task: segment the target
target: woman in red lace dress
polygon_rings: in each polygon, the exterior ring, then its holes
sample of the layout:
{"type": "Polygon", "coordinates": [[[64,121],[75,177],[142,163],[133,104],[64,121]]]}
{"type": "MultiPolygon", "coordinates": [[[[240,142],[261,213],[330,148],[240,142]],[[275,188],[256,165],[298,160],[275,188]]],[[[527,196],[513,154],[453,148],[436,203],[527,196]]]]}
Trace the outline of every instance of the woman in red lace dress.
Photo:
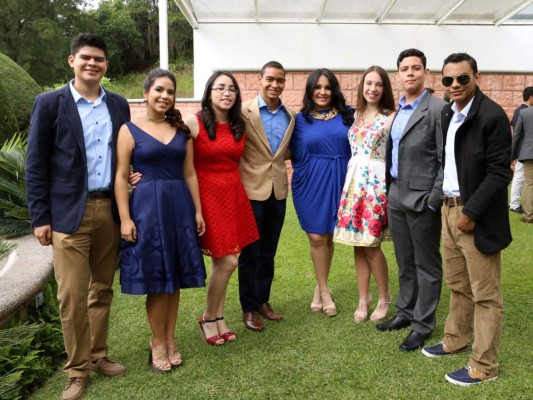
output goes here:
{"type": "Polygon", "coordinates": [[[202,251],[212,258],[212,271],[209,279],[206,310],[199,320],[200,331],[206,342],[212,345],[220,345],[236,339],[235,333],[228,328],[223,316],[224,304],[228,282],[237,265],[237,256],[244,247],[257,240],[259,236],[253,212],[240,178],[238,166],[244,151],[245,136],[244,131],[244,123],[240,115],[241,105],[238,83],[231,73],[224,71],[217,71],[207,81],[202,101],[202,108],[199,113],[185,118],[185,122],[190,129],[193,138],[194,164],[199,182],[201,205],[206,227],[205,233],[202,238],[202,251]]]}

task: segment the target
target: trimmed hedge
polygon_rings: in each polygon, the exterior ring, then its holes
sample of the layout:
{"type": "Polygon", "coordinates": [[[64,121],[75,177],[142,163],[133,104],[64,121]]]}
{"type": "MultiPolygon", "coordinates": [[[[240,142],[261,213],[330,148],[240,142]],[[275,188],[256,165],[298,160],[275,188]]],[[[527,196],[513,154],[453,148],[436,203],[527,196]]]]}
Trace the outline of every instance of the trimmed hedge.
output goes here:
{"type": "Polygon", "coordinates": [[[41,88],[31,77],[25,70],[8,57],[0,53],[0,144],[8,139],[17,131],[24,132],[28,130],[30,116],[35,96],[43,91],[41,88]]]}

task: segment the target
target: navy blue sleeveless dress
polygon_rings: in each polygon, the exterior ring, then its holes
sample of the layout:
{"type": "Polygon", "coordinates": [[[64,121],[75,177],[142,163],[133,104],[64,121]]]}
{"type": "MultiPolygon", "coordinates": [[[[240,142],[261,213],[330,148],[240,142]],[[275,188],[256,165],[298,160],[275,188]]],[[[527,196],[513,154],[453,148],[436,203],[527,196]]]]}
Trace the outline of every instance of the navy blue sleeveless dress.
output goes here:
{"type": "Polygon", "coordinates": [[[179,289],[205,286],[206,273],[199,238],[196,233],[195,210],[190,192],[184,180],[183,169],[187,141],[185,133],[178,132],[167,146],[132,123],[128,121],[127,125],[134,139],[135,147],[132,156],[133,169],[143,174],[141,181],[133,191],[130,198],[130,214],[137,229],[137,243],[131,243],[123,240],[121,246],[121,288],[123,293],[138,294],[172,293],[179,289]]]}

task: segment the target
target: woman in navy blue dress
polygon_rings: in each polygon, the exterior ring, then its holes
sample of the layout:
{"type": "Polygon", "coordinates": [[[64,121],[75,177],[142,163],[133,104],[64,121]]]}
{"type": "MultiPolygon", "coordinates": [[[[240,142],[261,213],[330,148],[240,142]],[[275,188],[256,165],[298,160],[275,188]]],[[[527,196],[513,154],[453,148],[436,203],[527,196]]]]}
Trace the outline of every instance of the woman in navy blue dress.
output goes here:
{"type": "Polygon", "coordinates": [[[184,123],[178,110],[174,109],[176,82],[174,75],[168,70],[154,69],[148,75],[144,84],[144,94],[147,101],[146,115],[122,126],[119,132],[117,147],[117,167],[115,183],[115,194],[121,221],[122,248],[121,269],[121,285],[123,293],[134,294],[146,294],[146,311],[152,334],[150,342],[149,361],[155,373],[167,372],[183,363],[181,355],[176,349],[175,332],[180,293],[180,289],[205,286],[206,273],[199,240],[205,229],[202,213],[197,179],[193,164],[192,147],[189,129],[184,123]],[[130,165],[144,176],[128,199],[128,177],[130,165]]]}
{"type": "Polygon", "coordinates": [[[310,252],[317,279],[317,284],[310,310],[317,312],[321,311],[328,316],[336,316],[336,306],[327,282],[334,251],[332,238],[335,225],[337,210],[351,152],[347,137],[347,133],[354,120],[354,110],[347,105],[335,75],[329,69],[317,69],[307,79],[302,111],[297,115],[294,132],[290,144],[294,172],[292,178],[292,190],[294,205],[302,228],[307,234],[310,245],[310,252]]]}

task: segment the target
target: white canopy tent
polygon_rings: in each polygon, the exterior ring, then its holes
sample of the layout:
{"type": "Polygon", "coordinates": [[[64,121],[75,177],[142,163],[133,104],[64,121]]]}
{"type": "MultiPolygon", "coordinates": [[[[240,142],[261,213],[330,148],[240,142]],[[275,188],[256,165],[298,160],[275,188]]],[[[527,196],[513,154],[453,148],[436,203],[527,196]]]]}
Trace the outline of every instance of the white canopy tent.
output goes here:
{"type": "MultiPolygon", "coordinates": [[[[416,47],[424,51],[428,58],[428,68],[440,70],[444,57],[453,52],[465,51],[476,57],[481,71],[533,73],[533,0],[174,0],[194,29],[194,73],[196,98],[200,98],[203,84],[213,70],[222,68],[237,71],[256,71],[267,61],[274,59],[280,61],[288,70],[309,70],[320,67],[327,67],[334,70],[365,70],[369,65],[377,64],[394,71],[397,54],[405,48],[416,47]]],[[[166,18],[160,16],[162,66],[168,65],[166,34],[166,18]]],[[[160,0],[160,10],[166,10],[167,0],[160,0]]]]}

